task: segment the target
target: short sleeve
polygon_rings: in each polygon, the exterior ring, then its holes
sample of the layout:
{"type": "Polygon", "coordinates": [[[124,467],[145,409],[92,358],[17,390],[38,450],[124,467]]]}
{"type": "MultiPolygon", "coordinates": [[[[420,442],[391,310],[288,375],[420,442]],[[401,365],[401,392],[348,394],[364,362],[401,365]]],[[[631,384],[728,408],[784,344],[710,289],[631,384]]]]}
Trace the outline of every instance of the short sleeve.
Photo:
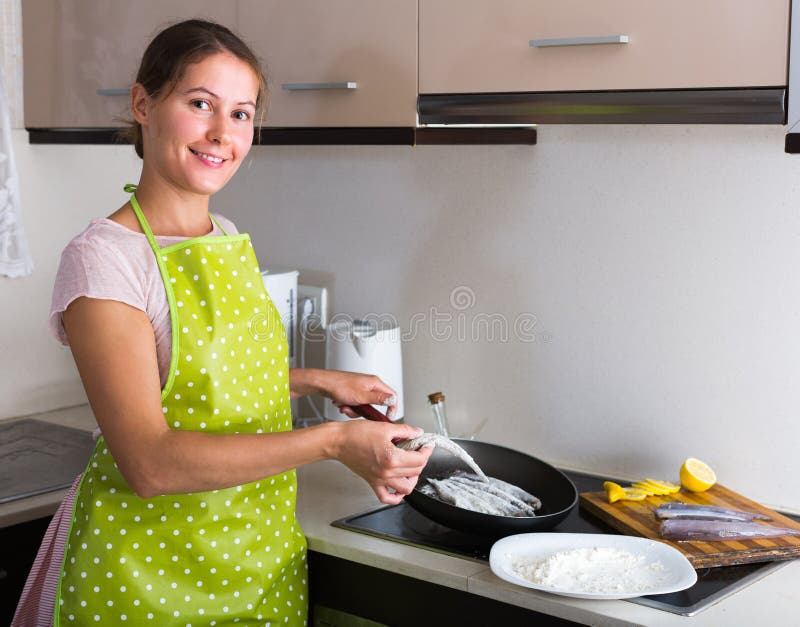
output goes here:
{"type": "Polygon", "coordinates": [[[68,341],[63,325],[62,318],[63,313],[74,300],[81,297],[119,301],[146,312],[147,296],[141,266],[114,242],[104,241],[100,238],[87,236],[85,232],[69,243],[62,253],[54,285],[48,326],[51,334],[62,344],[67,345],[68,341]]]}

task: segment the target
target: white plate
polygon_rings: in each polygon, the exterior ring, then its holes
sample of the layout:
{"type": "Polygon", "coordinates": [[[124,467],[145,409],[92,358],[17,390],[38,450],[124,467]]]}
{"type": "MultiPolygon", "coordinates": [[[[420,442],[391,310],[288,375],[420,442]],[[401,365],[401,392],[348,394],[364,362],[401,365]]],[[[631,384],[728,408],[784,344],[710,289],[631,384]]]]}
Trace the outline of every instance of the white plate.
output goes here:
{"type": "Polygon", "coordinates": [[[590,599],[621,599],[654,594],[662,594],[690,588],[697,581],[697,574],[688,559],[676,549],[661,542],[638,537],[604,534],[552,533],[541,532],[512,535],[497,541],[490,551],[490,567],[497,576],[513,584],[560,595],[590,599]],[[644,556],[646,565],[659,561],[664,567],[659,573],[659,581],[644,590],[619,591],[612,594],[589,593],[578,589],[557,588],[534,583],[515,574],[512,568],[512,559],[517,558],[533,561],[543,560],[556,553],[573,549],[595,547],[609,548],[625,551],[636,556],[644,556]]]}

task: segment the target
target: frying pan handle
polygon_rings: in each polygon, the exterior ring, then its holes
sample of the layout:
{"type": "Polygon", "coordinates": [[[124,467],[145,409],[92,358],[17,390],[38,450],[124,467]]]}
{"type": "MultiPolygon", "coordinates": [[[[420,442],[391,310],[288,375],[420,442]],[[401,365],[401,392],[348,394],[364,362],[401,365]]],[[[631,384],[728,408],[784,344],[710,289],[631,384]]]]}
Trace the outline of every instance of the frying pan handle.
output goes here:
{"type": "MultiPolygon", "coordinates": [[[[393,424],[393,421],[380,411],[368,404],[364,404],[362,405],[348,406],[353,412],[368,420],[381,422],[385,422],[393,424]]],[[[393,438],[392,443],[396,445],[403,441],[406,438],[393,438]]]]}

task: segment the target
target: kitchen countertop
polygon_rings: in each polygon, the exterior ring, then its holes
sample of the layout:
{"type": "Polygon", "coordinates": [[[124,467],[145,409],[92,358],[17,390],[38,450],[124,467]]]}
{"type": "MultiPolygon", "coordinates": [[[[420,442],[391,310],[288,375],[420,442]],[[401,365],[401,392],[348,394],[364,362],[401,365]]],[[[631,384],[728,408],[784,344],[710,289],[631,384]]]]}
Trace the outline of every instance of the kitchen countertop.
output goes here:
{"type": "MultiPolygon", "coordinates": [[[[416,578],[573,621],[595,625],[640,625],[655,626],[723,624],[727,626],[756,624],[767,616],[770,622],[790,624],[796,614],[800,581],[800,560],[796,560],[691,618],[681,616],[623,601],[594,601],[556,596],[508,584],[494,575],[487,565],[361,534],[331,526],[330,522],[349,515],[378,507],[380,503],[364,481],[337,462],[321,462],[298,469],[298,515],[311,550],[416,578]]],[[[0,528],[54,514],[66,490],[61,490],[0,505],[0,528]]],[[[91,410],[85,405],[31,416],[37,419],[91,431],[95,425],[91,410]]]]}

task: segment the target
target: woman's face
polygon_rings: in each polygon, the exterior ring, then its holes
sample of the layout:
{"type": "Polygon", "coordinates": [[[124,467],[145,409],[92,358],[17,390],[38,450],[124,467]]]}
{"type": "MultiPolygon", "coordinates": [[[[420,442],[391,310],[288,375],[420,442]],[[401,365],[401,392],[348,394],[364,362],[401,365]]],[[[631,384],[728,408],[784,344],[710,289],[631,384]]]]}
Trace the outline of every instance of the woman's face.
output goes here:
{"type": "Polygon", "coordinates": [[[134,93],[134,116],[142,126],[145,168],[179,190],[209,196],[220,190],[233,176],[248,153],[253,141],[254,120],[259,84],[255,73],[248,64],[228,52],[221,52],[189,65],[170,93],[156,101],[144,95],[138,101],[134,93]]]}

